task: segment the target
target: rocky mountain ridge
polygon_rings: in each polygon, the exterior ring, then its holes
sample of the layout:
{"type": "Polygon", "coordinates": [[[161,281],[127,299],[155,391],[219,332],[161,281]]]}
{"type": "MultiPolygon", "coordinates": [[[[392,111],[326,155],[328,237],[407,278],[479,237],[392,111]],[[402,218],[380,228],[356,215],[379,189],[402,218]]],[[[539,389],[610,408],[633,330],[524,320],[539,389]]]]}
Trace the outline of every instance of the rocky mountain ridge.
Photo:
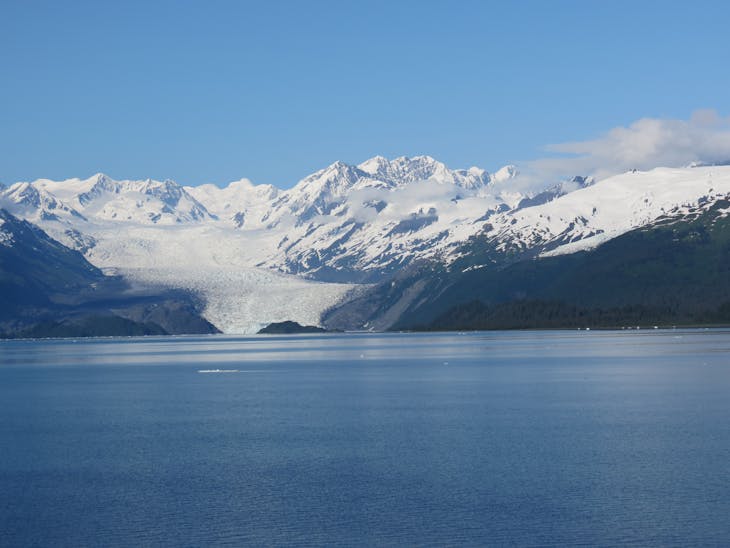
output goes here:
{"type": "Polygon", "coordinates": [[[355,166],[337,162],[305,178],[286,191],[240,179],[224,188],[207,185],[186,188],[171,181],[116,181],[104,175],[58,182],[46,180],[18,183],[0,191],[0,203],[16,215],[36,223],[57,240],[81,252],[94,266],[146,283],[157,282],[171,288],[181,283],[208,303],[209,319],[231,332],[254,329],[258,325],[291,319],[315,324],[320,313],[338,303],[361,283],[384,283],[425,262],[463,271],[496,267],[517,260],[585,251],[661,218],[683,218],[730,195],[730,166],[699,166],[684,168],[659,168],[644,172],[632,171],[599,181],[578,176],[554,183],[527,194],[513,187],[519,176],[515,166],[506,166],[492,175],[479,168],[453,170],[427,156],[389,160],[378,156],[355,166]],[[247,294],[249,299],[278,283],[310,296],[299,317],[284,316],[281,310],[247,310],[245,322],[227,302],[239,302],[234,297],[247,294]]]}

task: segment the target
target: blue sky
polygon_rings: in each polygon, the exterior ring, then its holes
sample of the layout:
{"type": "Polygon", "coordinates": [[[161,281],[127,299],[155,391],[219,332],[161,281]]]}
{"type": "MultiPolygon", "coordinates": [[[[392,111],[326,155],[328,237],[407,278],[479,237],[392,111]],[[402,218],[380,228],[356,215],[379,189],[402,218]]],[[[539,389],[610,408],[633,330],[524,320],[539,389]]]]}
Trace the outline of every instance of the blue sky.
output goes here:
{"type": "Polygon", "coordinates": [[[480,166],[489,170],[545,156],[545,145],[598,139],[615,127],[627,127],[641,118],[688,120],[697,109],[714,109],[722,117],[730,114],[730,36],[730,2],[594,2],[590,1],[440,2],[242,2],[211,1],[41,2],[0,0],[0,180],[6,184],[43,177],[59,179],[103,171],[116,178],[171,178],[185,184],[224,183],[243,177],[284,187],[338,159],[355,164],[377,154],[388,156],[429,154],[454,167],[480,166]]]}

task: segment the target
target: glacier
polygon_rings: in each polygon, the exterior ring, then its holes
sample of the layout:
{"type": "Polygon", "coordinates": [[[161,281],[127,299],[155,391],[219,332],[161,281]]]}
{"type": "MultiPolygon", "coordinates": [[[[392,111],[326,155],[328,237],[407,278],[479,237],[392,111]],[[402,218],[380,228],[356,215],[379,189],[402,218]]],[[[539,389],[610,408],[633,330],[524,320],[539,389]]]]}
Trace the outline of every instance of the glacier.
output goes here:
{"type": "Polygon", "coordinates": [[[545,256],[587,250],[630,230],[669,216],[682,216],[730,194],[730,166],[699,166],[632,171],[596,181],[582,176],[550,183],[530,194],[518,190],[519,170],[510,164],[491,174],[481,168],[453,169],[428,156],[386,158],[378,156],[354,166],[339,161],[308,176],[286,190],[241,179],[221,188],[214,185],[183,186],[169,180],[115,180],[101,173],[86,179],[48,180],[16,183],[0,190],[0,206],[44,229],[53,238],[79,251],[95,266],[122,275],[135,284],[186,289],[198,297],[204,317],[226,333],[251,333],[270,322],[288,320],[320,326],[322,312],[350,298],[368,284],[381,282],[419,260],[449,264],[470,251],[467,244],[477,237],[502,253],[529,250],[545,256]]]}
{"type": "Polygon", "coordinates": [[[149,286],[188,290],[200,298],[204,304],[200,314],[224,333],[233,334],[254,334],[270,323],[291,320],[304,325],[319,325],[322,313],[325,309],[342,301],[354,286],[346,284],[316,282],[259,268],[233,268],[227,267],[194,269],[190,268],[119,268],[111,270],[134,282],[149,286]]]}

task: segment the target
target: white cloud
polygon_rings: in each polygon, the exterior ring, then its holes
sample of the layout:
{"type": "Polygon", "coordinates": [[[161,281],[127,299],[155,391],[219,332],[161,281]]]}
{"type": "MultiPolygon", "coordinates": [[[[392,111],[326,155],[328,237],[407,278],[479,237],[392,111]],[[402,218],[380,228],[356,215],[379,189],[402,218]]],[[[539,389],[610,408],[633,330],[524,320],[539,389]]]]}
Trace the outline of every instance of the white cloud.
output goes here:
{"type": "Polygon", "coordinates": [[[658,167],[680,167],[695,162],[712,164],[730,161],[730,117],[721,117],[713,110],[702,110],[694,113],[689,120],[643,118],[626,127],[616,127],[596,139],[548,145],[545,150],[562,155],[540,158],[523,164],[518,184],[523,187],[542,185],[575,175],[590,175],[598,179],[633,169],[646,170],[658,167]]]}

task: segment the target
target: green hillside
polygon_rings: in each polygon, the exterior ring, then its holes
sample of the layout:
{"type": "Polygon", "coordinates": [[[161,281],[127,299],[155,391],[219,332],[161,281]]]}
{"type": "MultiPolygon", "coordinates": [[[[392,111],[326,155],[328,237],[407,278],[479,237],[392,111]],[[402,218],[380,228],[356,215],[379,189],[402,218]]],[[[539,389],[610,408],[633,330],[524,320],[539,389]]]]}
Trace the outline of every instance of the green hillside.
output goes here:
{"type": "Polygon", "coordinates": [[[441,280],[430,282],[432,288],[440,284],[443,289],[424,298],[401,316],[394,328],[463,329],[481,329],[534,327],[619,326],[653,323],[730,323],[730,219],[724,211],[730,208],[730,202],[720,201],[708,210],[690,219],[664,219],[649,227],[633,231],[611,240],[594,250],[553,257],[527,259],[504,266],[461,272],[440,273],[441,280]]]}

